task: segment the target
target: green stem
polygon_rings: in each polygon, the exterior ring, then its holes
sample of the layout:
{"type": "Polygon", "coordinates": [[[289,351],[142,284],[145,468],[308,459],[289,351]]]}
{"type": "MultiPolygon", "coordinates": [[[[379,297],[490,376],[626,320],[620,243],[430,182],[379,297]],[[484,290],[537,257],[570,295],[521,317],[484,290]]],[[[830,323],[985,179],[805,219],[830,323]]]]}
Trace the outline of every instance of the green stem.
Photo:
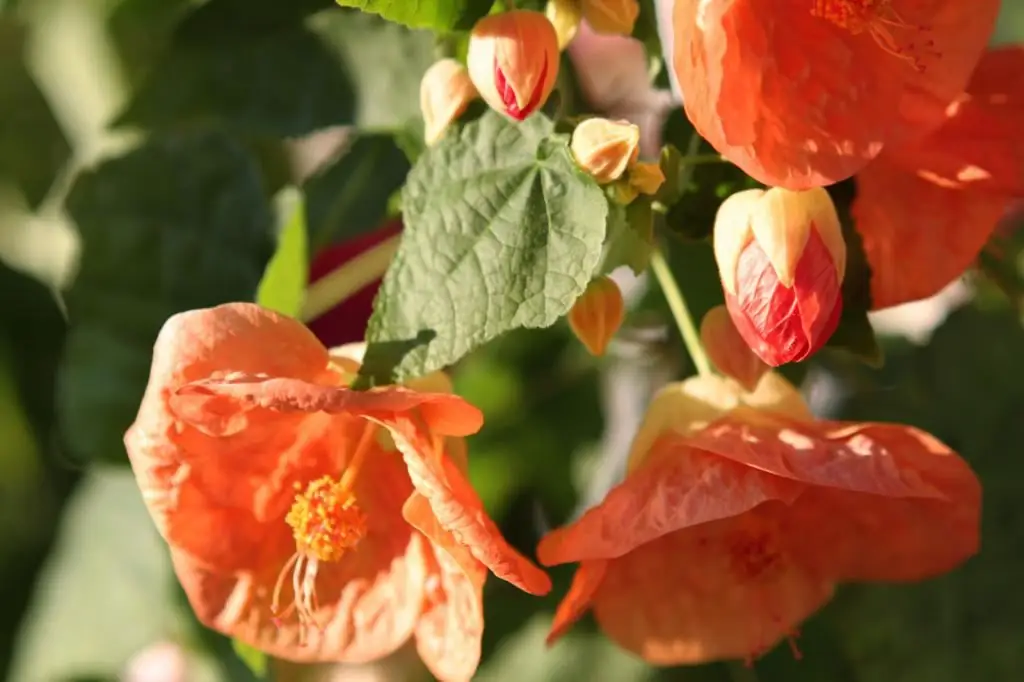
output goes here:
{"type": "Polygon", "coordinates": [[[650,265],[669,306],[671,312],[681,334],[686,347],[700,376],[712,376],[712,369],[702,345],[697,328],[686,304],[685,299],[670,270],[660,248],[655,248],[651,256],[650,265]]]}

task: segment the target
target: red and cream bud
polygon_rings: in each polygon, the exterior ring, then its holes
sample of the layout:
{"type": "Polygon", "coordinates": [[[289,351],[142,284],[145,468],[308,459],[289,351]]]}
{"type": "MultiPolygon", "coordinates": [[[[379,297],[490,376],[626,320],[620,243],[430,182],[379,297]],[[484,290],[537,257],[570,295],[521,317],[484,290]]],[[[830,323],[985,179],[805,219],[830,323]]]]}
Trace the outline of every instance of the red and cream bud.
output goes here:
{"type": "Polygon", "coordinates": [[[421,110],[425,124],[425,141],[427,145],[432,145],[441,137],[448,126],[458,118],[478,95],[466,68],[456,60],[447,58],[435,62],[425,73],[421,82],[420,93],[421,110]]]}
{"type": "Polygon", "coordinates": [[[738,332],[754,352],[769,365],[776,366],[805,359],[822,347],[837,327],[842,310],[841,286],[845,272],[846,249],[837,213],[828,193],[822,187],[799,192],[774,187],[767,190],[748,190],[732,195],[720,206],[714,226],[714,249],[728,309],[738,332]]]}
{"type": "Polygon", "coordinates": [[[586,290],[574,304],[568,315],[568,322],[574,334],[594,356],[600,356],[604,354],[608,344],[623,322],[625,310],[623,296],[617,284],[607,276],[601,276],[591,281],[586,290]]]}
{"type": "Polygon", "coordinates": [[[471,32],[467,56],[470,78],[484,100],[494,109],[517,121],[522,121],[545,103],[553,88],[558,75],[559,61],[558,39],[554,27],[544,14],[527,10],[516,10],[487,17],[478,22],[471,32]]]}

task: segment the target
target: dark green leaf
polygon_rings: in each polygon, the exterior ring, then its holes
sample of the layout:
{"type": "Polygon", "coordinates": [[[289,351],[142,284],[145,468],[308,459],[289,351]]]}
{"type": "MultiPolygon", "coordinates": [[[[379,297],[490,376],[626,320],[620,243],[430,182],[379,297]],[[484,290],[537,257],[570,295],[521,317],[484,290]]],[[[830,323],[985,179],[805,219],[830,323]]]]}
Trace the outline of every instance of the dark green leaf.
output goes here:
{"type": "Polygon", "coordinates": [[[419,0],[412,2],[405,0],[337,0],[339,5],[357,8],[366,12],[377,14],[390,21],[416,28],[428,28],[437,30],[454,29],[469,29],[479,19],[487,14],[494,0],[419,0]]]}
{"type": "Polygon", "coordinates": [[[648,197],[641,196],[625,207],[609,201],[609,211],[608,224],[600,271],[606,274],[623,265],[630,267],[637,276],[645,270],[649,264],[654,242],[654,214],[651,201],[648,197]]]}
{"type": "Polygon", "coordinates": [[[258,171],[251,158],[232,140],[216,132],[160,137],[79,177],[68,198],[67,208],[79,227],[83,244],[79,274],[66,298],[72,326],[60,369],[59,413],[70,450],[80,458],[123,458],[122,436],[134,417],[148,377],[151,347],[162,324],[176,312],[237,300],[252,300],[273,248],[270,209],[262,193],[258,171]]]}
{"type": "Polygon", "coordinates": [[[132,85],[138,85],[166,48],[178,23],[186,14],[193,0],[123,0],[115,6],[108,19],[108,24],[113,43],[121,58],[120,65],[132,85]]]}
{"type": "Polygon", "coordinates": [[[399,250],[385,279],[367,332],[371,343],[410,341],[425,332],[436,334],[431,341],[410,351],[396,367],[397,379],[423,374],[453,363],[472,349],[514,328],[550,326],[566,313],[589,282],[597,266],[606,229],[607,203],[598,185],[574,166],[565,136],[552,137],[551,121],[537,114],[519,125],[491,112],[427,151],[411,172],[403,196],[405,229],[399,250]]]}
{"type": "Polygon", "coordinates": [[[30,206],[35,207],[44,199],[56,176],[70,156],[70,146],[52,113],[42,93],[27,70],[24,60],[25,30],[12,17],[0,17],[0,182],[8,181],[21,190],[30,206]]]}
{"type": "Polygon", "coordinates": [[[389,197],[404,184],[410,168],[406,155],[398,146],[394,136],[386,134],[360,134],[337,161],[305,182],[303,189],[306,199],[307,222],[310,242],[310,253],[314,253],[331,244],[354,238],[379,226],[387,216],[389,197]]]}

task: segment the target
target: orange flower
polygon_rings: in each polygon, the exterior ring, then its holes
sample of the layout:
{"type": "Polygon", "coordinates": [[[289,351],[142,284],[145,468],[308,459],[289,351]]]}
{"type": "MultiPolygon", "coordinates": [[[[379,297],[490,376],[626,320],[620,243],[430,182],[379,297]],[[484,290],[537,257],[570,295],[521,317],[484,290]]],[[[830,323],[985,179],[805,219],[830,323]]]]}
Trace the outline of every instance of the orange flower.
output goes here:
{"type": "Polygon", "coordinates": [[[1014,198],[1024,197],[1024,139],[1019,132],[1024,116],[1024,47],[1009,47],[986,53],[964,94],[947,109],[947,121],[932,134],[911,144],[887,150],[856,176],[857,196],[852,211],[872,272],[871,288],[873,308],[883,308],[933,295],[963,273],[975,261],[1014,198]]]}
{"type": "Polygon", "coordinates": [[[483,420],[478,410],[452,394],[445,375],[436,374],[415,383],[429,392],[391,386],[358,393],[345,387],[362,360],[346,349],[330,354],[302,324],[251,304],[237,303],[179,314],[167,321],[156,343],[149,384],[137,418],[124,441],[149,510],[170,548],[176,572],[200,621],[278,657],[299,661],[368,661],[390,654],[412,636],[425,663],[442,680],[469,680],[477,666],[483,625],[481,592],[487,569],[527,591],[540,595],[551,589],[547,576],[505,542],[465,477],[462,437],[477,431],[483,420]]]}
{"type": "Polygon", "coordinates": [[[963,89],[990,36],[999,8],[999,0],[676,0],[673,21],[674,65],[687,113],[697,130],[721,153],[761,183],[795,189],[826,185],[851,177],[887,145],[916,137],[938,125],[943,110],[963,89]]]}
{"type": "Polygon", "coordinates": [[[631,448],[628,478],[577,521],[544,537],[537,552],[544,565],[581,562],[570,590],[557,610],[548,641],[556,640],[590,607],[604,631],[620,645],[655,664],[691,664],[720,659],[754,657],[795,632],[795,627],[829,600],[836,583],[851,581],[916,581],[948,571],[978,551],[980,483],[963,460],[929,435],[902,425],[814,421],[796,390],[776,373],[768,373],[753,393],[744,394],[735,382],[717,377],[700,377],[666,387],[655,398],[631,448]]]}

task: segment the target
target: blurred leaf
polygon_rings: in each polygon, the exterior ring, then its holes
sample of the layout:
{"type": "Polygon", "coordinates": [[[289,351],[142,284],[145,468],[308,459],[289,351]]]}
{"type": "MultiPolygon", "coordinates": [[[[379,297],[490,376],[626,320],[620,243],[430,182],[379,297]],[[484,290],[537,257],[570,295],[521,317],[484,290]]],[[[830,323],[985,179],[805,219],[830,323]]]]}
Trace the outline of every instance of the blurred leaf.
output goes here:
{"type": "Polygon", "coordinates": [[[233,650],[237,656],[249,669],[255,678],[262,679],[266,677],[268,667],[266,654],[253,647],[242,642],[236,638],[231,639],[233,650]]]}
{"type": "Polygon", "coordinates": [[[137,85],[167,47],[176,26],[196,0],[119,0],[108,18],[109,33],[120,56],[120,66],[132,84],[137,85]]]}
{"type": "Polygon", "coordinates": [[[358,134],[351,145],[338,160],[306,181],[302,188],[306,198],[309,239],[312,253],[316,253],[330,245],[357,237],[380,226],[388,214],[388,204],[392,194],[402,186],[409,172],[409,162],[391,134],[358,134]]]}
{"type": "Polygon", "coordinates": [[[169,594],[161,594],[160,586],[169,583],[171,572],[164,546],[143,504],[132,472],[95,466],[75,495],[65,515],[57,546],[40,575],[32,599],[32,607],[21,636],[10,679],[22,682],[52,682],[77,676],[116,676],[131,656],[144,647],[170,635],[175,621],[169,594]]]}
{"type": "Polygon", "coordinates": [[[428,331],[437,335],[428,343],[411,350],[396,367],[397,378],[420,375],[450,365],[471,350],[514,328],[550,326],[566,313],[589,282],[597,266],[606,229],[607,201],[593,179],[579,171],[571,158],[565,136],[551,137],[552,123],[539,114],[516,126],[494,112],[463,128],[458,136],[447,136],[423,155],[411,173],[403,194],[404,236],[377,298],[366,336],[371,344],[406,341],[428,331]]]}
{"type": "Polygon", "coordinates": [[[207,132],[152,138],[147,144],[78,177],[66,204],[80,231],[83,244],[79,274],[66,298],[72,326],[60,369],[58,408],[67,446],[77,458],[123,460],[122,435],[135,416],[148,376],[153,342],[165,321],[176,312],[232,301],[252,300],[272,251],[271,230],[272,216],[261,190],[258,170],[250,157],[235,143],[220,133],[207,132]]]}
{"type": "Polygon", "coordinates": [[[257,289],[256,302],[265,307],[292,317],[297,317],[303,304],[308,280],[309,260],[304,202],[297,190],[290,188],[279,193],[276,203],[280,223],[277,248],[266,269],[257,289]]]}
{"type": "Polygon", "coordinates": [[[627,266],[637,275],[645,271],[649,263],[654,243],[654,216],[651,200],[647,197],[640,196],[625,207],[609,202],[609,216],[600,271],[606,274],[623,265],[627,266]]]}
{"type": "Polygon", "coordinates": [[[387,20],[418,28],[429,28],[437,30],[452,29],[469,29],[480,18],[486,15],[494,0],[419,0],[415,2],[396,2],[392,0],[337,0],[339,5],[357,8],[365,12],[378,14],[387,20]]]}
{"type": "Polygon", "coordinates": [[[29,205],[34,209],[44,199],[56,176],[70,156],[70,146],[41,91],[27,70],[24,62],[25,30],[13,17],[0,16],[0,182],[9,181],[22,191],[29,205]]]}
{"type": "Polygon", "coordinates": [[[239,24],[236,15],[221,7],[238,4],[233,0],[213,0],[197,9],[179,28],[165,57],[160,61],[115,124],[151,127],[175,127],[198,122],[218,121],[230,126],[235,133],[295,138],[331,126],[351,124],[393,127],[418,114],[418,82],[433,57],[430,34],[412,32],[367,15],[333,9],[306,17],[278,1],[280,18],[274,22],[271,15],[239,24]]]}

